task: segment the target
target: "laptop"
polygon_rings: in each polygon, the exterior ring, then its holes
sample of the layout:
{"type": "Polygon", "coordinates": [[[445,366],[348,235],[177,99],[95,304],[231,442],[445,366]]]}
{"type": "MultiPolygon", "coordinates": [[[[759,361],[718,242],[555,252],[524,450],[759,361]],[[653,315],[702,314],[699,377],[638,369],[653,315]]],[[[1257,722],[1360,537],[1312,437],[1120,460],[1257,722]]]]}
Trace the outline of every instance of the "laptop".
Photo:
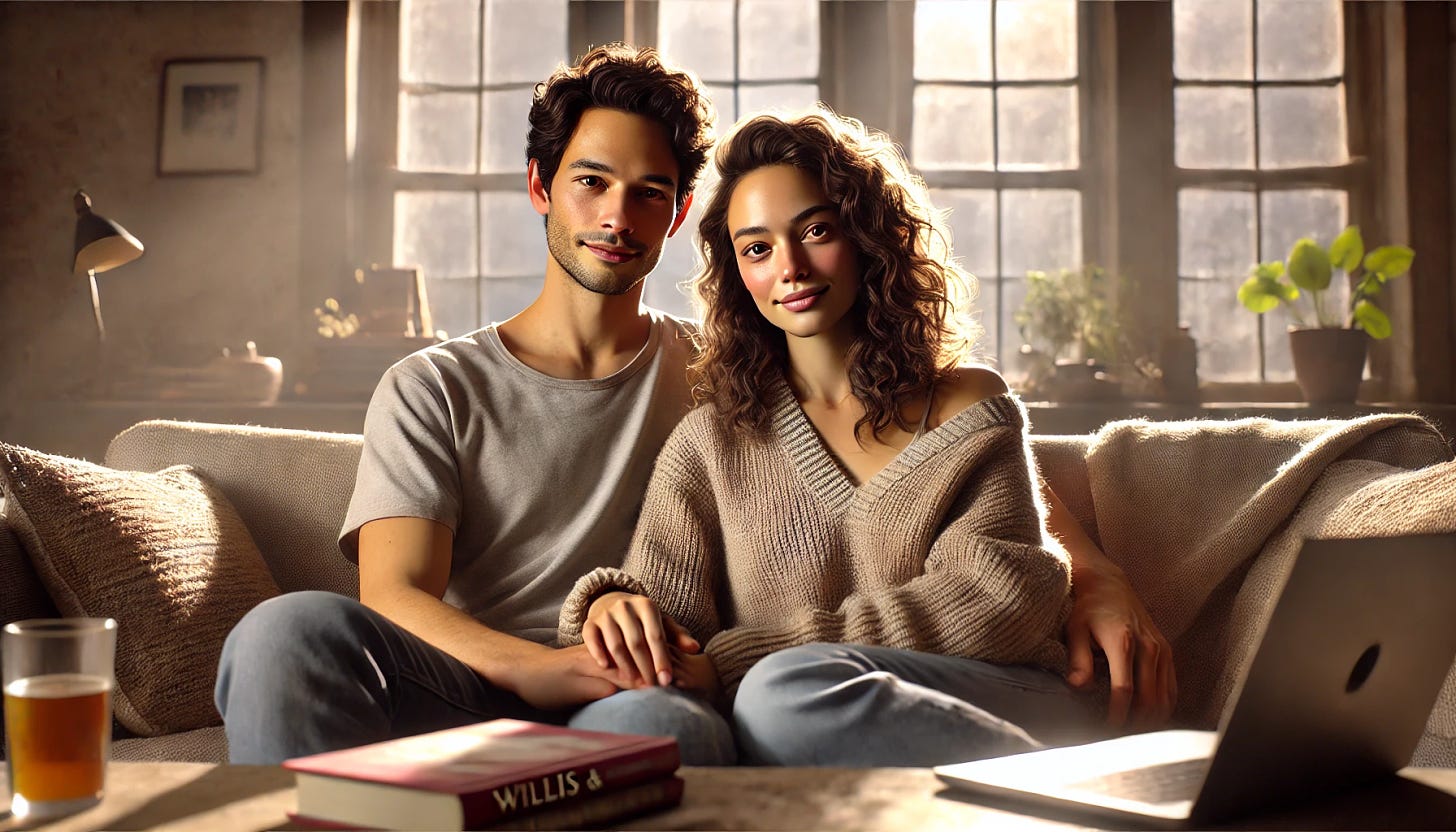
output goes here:
{"type": "Polygon", "coordinates": [[[1389,776],[1410,762],[1456,652],[1456,535],[1425,535],[1370,539],[1305,541],[1216,731],[1169,730],[934,768],[938,778],[970,797],[994,797],[999,805],[1096,815],[1157,826],[1203,825],[1389,776]]]}

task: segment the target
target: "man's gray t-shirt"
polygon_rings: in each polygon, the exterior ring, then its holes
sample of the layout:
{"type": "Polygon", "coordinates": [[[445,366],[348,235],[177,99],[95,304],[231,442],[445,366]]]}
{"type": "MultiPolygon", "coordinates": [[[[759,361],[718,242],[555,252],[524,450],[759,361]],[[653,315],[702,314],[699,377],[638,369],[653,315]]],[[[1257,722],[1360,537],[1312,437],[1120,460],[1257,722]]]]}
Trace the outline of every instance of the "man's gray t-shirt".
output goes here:
{"type": "Polygon", "coordinates": [[[403,516],[433,519],[454,532],[450,579],[443,599],[494,629],[546,644],[555,642],[560,605],[578,578],[599,566],[620,564],[626,553],[656,455],[691,403],[686,368],[692,353],[690,329],[684,322],[654,310],[648,342],[624,369],[601,379],[567,380],[544,375],[519,361],[505,348],[494,325],[412,354],[387,371],[372,397],[365,420],[363,449],[353,494],[339,541],[345,555],[357,561],[357,529],[371,520],[403,516]]]}

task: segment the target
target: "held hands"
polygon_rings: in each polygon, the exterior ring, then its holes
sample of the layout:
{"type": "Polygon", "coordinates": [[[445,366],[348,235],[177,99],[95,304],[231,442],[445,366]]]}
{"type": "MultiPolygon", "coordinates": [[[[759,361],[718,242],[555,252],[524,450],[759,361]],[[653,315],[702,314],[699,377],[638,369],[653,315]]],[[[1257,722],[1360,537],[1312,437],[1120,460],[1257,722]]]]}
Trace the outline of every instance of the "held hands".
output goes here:
{"type": "Polygon", "coordinates": [[[1110,727],[1152,728],[1169,721],[1177,698],[1177,685],[1171,646],[1156,625],[1121,571],[1109,563],[1076,572],[1074,605],[1065,627],[1069,656],[1068,685],[1083,690],[1093,683],[1093,642],[1107,655],[1111,684],[1107,721],[1110,727]]]}
{"type": "Polygon", "coordinates": [[[674,679],[673,653],[695,654],[701,651],[700,643],[669,617],[661,614],[651,598],[624,592],[608,592],[595,599],[589,609],[582,631],[584,645],[603,671],[614,668],[634,679],[634,686],[671,685],[674,679]]]}
{"type": "Polygon", "coordinates": [[[601,668],[583,644],[559,649],[542,646],[517,656],[509,677],[504,682],[504,686],[514,692],[529,704],[542,709],[556,709],[577,706],[603,698],[622,689],[635,687],[635,674],[628,674],[615,668],[601,668]]]}

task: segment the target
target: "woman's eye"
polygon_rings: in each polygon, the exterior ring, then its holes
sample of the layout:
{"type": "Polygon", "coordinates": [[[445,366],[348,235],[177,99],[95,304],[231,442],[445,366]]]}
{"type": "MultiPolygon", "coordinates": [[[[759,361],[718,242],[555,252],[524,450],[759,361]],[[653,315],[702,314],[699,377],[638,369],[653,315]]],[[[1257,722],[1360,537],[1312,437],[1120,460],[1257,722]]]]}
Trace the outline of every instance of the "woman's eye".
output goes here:
{"type": "Polygon", "coordinates": [[[813,239],[821,239],[829,234],[829,227],[824,224],[816,224],[806,229],[805,237],[813,239]]]}
{"type": "Polygon", "coordinates": [[[743,251],[743,256],[754,257],[760,256],[768,251],[767,246],[760,242],[755,242],[746,247],[743,251]]]}

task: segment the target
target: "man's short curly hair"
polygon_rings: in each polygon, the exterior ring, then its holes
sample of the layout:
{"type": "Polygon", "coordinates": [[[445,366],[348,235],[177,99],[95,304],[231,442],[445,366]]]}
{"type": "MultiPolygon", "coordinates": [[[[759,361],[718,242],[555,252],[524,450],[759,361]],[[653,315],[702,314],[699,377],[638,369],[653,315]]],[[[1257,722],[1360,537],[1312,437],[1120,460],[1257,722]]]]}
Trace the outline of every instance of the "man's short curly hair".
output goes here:
{"type": "Polygon", "coordinates": [[[679,169],[676,209],[681,210],[703,167],[713,140],[714,109],[696,77],[691,72],[664,64],[655,50],[616,43],[593,48],[575,66],[562,66],[535,87],[529,118],[526,157],[537,161],[542,182],[548,191],[566,148],[584,111],[592,107],[613,108],[653,119],[666,126],[679,169]]]}
{"type": "Polygon", "coordinates": [[[852,390],[867,412],[855,427],[877,436],[894,424],[908,431],[901,407],[970,358],[977,328],[957,312],[974,296],[975,278],[955,265],[943,216],[932,206],[927,189],[889,137],[822,106],[794,119],[762,114],[738,125],[716,149],[715,163],[720,179],[698,225],[701,267],[693,282],[704,315],[700,353],[693,363],[696,399],[711,401],[726,425],[758,435],[768,430],[770,414],[762,393],[774,376],[783,377],[787,367],[786,334],[765,319],[742,282],[727,217],[733,191],[748,173],[772,165],[791,165],[815,179],[838,212],[843,232],[857,249],[862,286],[848,315],[856,333],[847,357],[852,390]]]}

